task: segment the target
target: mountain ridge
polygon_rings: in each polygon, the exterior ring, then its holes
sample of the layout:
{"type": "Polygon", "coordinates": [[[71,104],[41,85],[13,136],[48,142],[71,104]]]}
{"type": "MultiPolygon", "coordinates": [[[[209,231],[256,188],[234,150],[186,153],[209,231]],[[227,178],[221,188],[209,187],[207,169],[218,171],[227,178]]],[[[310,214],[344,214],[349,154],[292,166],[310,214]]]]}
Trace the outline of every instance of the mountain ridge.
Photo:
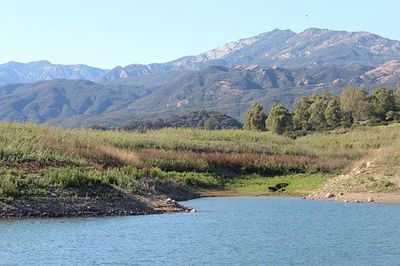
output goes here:
{"type": "Polygon", "coordinates": [[[117,66],[111,69],[101,69],[82,64],[70,65],[52,64],[47,61],[41,61],[26,63],[11,62],[0,65],[0,84],[13,83],[27,83],[58,78],[75,79],[85,79],[102,83],[106,83],[116,79],[121,79],[146,75],[164,73],[171,71],[195,71],[207,68],[212,65],[229,66],[255,64],[267,67],[275,65],[287,68],[315,65],[324,65],[345,66],[358,65],[375,67],[393,59],[400,60],[400,41],[393,40],[368,32],[352,32],[314,28],[309,28],[299,33],[288,30],[282,30],[276,29],[250,37],[230,42],[195,56],[186,56],[164,63],[140,64],[131,64],[124,66],[117,66]],[[14,66],[10,68],[10,64],[14,66]]]}

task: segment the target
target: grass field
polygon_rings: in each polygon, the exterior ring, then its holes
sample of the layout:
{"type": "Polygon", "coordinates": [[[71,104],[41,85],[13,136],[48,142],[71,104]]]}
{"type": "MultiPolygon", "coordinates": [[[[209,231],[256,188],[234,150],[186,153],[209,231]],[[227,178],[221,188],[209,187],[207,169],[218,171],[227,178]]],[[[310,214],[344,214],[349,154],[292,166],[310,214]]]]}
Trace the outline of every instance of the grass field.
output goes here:
{"type": "Polygon", "coordinates": [[[325,182],[329,177],[350,171],[357,162],[379,150],[385,150],[380,160],[381,170],[397,176],[397,168],[391,167],[399,164],[400,126],[396,124],[374,127],[359,127],[312,134],[294,139],[267,132],[254,132],[239,130],[229,130],[213,131],[189,129],[165,129],[143,133],[135,133],[112,131],[80,130],[61,129],[47,126],[2,122],[0,126],[0,196],[9,200],[15,197],[28,197],[34,195],[46,195],[51,187],[114,186],[133,193],[143,193],[143,187],[150,180],[167,180],[195,190],[214,189],[236,191],[243,194],[269,194],[267,187],[279,183],[288,183],[284,193],[292,195],[305,195],[325,182]]]}

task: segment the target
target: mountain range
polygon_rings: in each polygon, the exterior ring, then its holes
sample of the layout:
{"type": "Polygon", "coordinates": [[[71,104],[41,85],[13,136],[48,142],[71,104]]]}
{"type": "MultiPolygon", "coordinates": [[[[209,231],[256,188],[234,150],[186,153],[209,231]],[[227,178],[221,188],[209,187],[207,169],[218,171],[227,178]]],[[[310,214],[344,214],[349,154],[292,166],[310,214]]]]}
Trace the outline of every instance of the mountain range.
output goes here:
{"type": "Polygon", "coordinates": [[[400,80],[400,42],[387,39],[371,33],[363,32],[350,32],[311,28],[299,33],[295,33],[289,30],[275,30],[252,37],[228,43],[220,47],[195,56],[189,56],[165,63],[144,65],[136,64],[110,69],[101,69],[84,65],[58,65],[43,61],[28,63],[9,62],[0,66],[0,119],[16,121],[30,121],[53,124],[69,127],[89,126],[94,124],[105,125],[121,125],[135,119],[145,119],[169,116],[197,110],[208,109],[218,111],[239,119],[253,101],[261,101],[267,109],[275,101],[280,101],[290,106],[297,97],[327,90],[337,94],[342,88],[349,86],[363,86],[369,88],[384,86],[394,88],[400,80]]]}

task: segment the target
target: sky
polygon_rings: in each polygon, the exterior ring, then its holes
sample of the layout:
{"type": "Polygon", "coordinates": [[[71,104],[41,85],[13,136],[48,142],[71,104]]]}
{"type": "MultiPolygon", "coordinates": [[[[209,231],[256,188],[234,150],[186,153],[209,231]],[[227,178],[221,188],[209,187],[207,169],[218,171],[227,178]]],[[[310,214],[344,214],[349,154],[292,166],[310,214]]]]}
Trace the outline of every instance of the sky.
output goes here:
{"type": "Polygon", "coordinates": [[[368,31],[391,39],[400,40],[399,14],[400,8],[400,0],[383,0],[379,1],[365,0],[272,0],[108,0],[0,0],[0,64],[11,61],[24,62],[43,60],[61,64],[75,64],[80,63],[103,68],[110,68],[135,63],[145,64],[159,62],[166,62],[187,55],[196,55],[231,41],[252,36],[275,29],[290,29],[296,32],[312,27],[351,31],[368,31]]]}

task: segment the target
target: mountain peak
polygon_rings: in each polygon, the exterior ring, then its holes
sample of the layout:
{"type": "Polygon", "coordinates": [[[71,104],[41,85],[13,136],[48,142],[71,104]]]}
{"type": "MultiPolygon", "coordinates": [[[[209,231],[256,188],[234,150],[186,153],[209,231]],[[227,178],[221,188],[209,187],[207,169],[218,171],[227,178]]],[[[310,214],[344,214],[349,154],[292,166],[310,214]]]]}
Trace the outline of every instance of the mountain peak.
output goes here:
{"type": "Polygon", "coordinates": [[[316,28],[308,28],[298,34],[288,29],[282,30],[277,28],[264,33],[230,42],[195,56],[186,56],[166,63],[145,65],[133,64],[108,70],[94,68],[84,65],[66,65],[52,64],[47,61],[38,61],[25,64],[24,63],[10,62],[6,64],[0,65],[0,83],[32,82],[57,78],[79,78],[97,81],[105,83],[114,80],[137,77],[159,73],[166,73],[171,71],[180,72],[201,70],[213,65],[223,66],[248,65],[256,64],[262,67],[269,67],[276,65],[285,68],[310,67],[317,65],[325,65],[345,67],[350,66],[367,66],[373,68],[393,59],[400,60],[400,42],[387,39],[369,32],[350,32],[316,28]]]}
{"type": "Polygon", "coordinates": [[[311,28],[308,28],[298,34],[303,34],[303,33],[307,34],[314,33],[331,32],[333,30],[319,28],[313,27],[309,27],[311,28]]]}

